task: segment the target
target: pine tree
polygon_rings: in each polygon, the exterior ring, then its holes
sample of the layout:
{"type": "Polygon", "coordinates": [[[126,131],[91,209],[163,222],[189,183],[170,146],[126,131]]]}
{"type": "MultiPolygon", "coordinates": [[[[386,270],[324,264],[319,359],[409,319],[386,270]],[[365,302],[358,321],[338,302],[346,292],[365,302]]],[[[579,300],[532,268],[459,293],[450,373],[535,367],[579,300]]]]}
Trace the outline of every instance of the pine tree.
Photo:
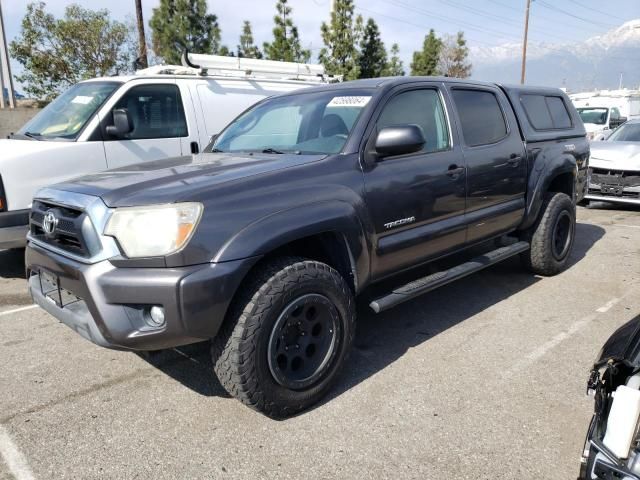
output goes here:
{"type": "Polygon", "coordinates": [[[153,48],[156,54],[163,58],[168,64],[179,64],[181,55],[184,49],[197,53],[218,53],[220,48],[220,30],[216,15],[207,13],[207,0],[160,0],[160,6],[153,9],[153,13],[150,23],[152,30],[153,48]]]}
{"type": "Polygon", "coordinates": [[[240,42],[237,48],[237,53],[238,57],[251,58],[262,58],[262,54],[258,47],[255,45],[250,22],[245,20],[243,26],[242,33],[240,37],[240,42]]]}
{"type": "Polygon", "coordinates": [[[471,73],[471,64],[467,62],[469,50],[466,44],[463,32],[458,32],[456,37],[450,36],[445,37],[440,55],[439,64],[439,68],[442,73],[450,77],[463,78],[468,78],[471,73]]]}
{"type": "Polygon", "coordinates": [[[435,34],[434,30],[432,28],[425,37],[422,50],[414,52],[413,56],[413,60],[411,64],[411,75],[431,76],[439,74],[438,64],[442,47],[442,42],[435,34]]]}
{"type": "Polygon", "coordinates": [[[403,67],[403,63],[399,56],[399,47],[397,43],[394,43],[392,46],[390,51],[391,57],[385,66],[383,76],[404,76],[405,72],[403,67]]]}
{"type": "Polygon", "coordinates": [[[374,78],[382,76],[385,70],[387,62],[387,56],[384,44],[381,39],[379,29],[375,21],[370,17],[367,22],[360,43],[359,62],[359,78],[374,78]]]}
{"type": "Polygon", "coordinates": [[[322,22],[321,33],[325,47],[320,51],[319,60],[324,66],[327,73],[335,75],[343,75],[346,80],[357,79],[359,75],[357,40],[358,33],[353,21],[354,5],[353,0],[334,0],[334,6],[329,24],[322,22]]]}
{"type": "Polygon", "coordinates": [[[292,9],[288,5],[288,0],[278,0],[276,7],[277,13],[274,17],[273,40],[271,43],[265,42],[263,45],[264,54],[268,60],[272,60],[307,63],[310,60],[311,52],[301,47],[298,29],[294,24],[291,15],[292,9]]]}

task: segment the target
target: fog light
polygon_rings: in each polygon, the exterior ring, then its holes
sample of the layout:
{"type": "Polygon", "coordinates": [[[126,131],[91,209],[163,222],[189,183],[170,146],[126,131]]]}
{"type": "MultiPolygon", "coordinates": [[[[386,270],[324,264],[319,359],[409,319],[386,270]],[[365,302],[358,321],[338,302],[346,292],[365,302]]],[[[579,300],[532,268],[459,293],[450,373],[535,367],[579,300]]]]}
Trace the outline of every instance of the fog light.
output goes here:
{"type": "Polygon", "coordinates": [[[151,326],[158,327],[163,326],[165,322],[165,313],[163,308],[159,306],[152,306],[149,311],[148,322],[151,326]]]}

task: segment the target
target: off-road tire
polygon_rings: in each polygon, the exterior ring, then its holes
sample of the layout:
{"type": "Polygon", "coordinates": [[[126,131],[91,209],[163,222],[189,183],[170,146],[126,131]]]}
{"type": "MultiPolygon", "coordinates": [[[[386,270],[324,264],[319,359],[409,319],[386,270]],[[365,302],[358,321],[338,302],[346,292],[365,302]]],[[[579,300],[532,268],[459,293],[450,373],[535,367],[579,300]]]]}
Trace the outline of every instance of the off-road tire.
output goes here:
{"type": "Polygon", "coordinates": [[[355,309],[353,295],[345,280],[337,271],[326,264],[298,257],[282,257],[257,268],[240,288],[240,292],[230,308],[229,314],[217,336],[212,342],[211,353],[215,373],[226,391],[246,405],[273,418],[286,418],[302,411],[319,401],[330,389],[347,357],[355,334],[355,309]],[[272,333],[288,306],[305,296],[322,295],[335,307],[333,319],[339,317],[339,329],[335,329],[335,343],[320,377],[312,384],[304,388],[296,389],[288,388],[279,383],[270,369],[269,356],[272,333]]]}
{"type": "Polygon", "coordinates": [[[549,192],[545,196],[538,218],[534,225],[523,234],[523,239],[529,241],[531,246],[530,250],[520,254],[524,266],[534,273],[545,276],[552,276],[561,272],[566,268],[573,246],[575,234],[575,207],[569,196],[563,193],[555,192],[549,192]],[[569,226],[568,239],[559,243],[563,247],[554,246],[555,236],[564,224],[569,226]]]}

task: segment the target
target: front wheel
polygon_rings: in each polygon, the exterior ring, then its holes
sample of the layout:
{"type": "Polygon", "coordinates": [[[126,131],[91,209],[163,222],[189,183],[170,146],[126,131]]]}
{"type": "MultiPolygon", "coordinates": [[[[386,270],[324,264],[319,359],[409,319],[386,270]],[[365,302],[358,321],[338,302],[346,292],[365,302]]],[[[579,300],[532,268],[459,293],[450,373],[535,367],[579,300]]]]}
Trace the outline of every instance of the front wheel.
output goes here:
{"type": "Polygon", "coordinates": [[[541,275],[550,276],[558,274],[566,268],[573,245],[575,234],[575,207],[569,196],[563,193],[555,192],[550,192],[545,197],[538,220],[524,235],[525,239],[529,241],[531,246],[530,250],[522,254],[523,264],[534,273],[541,275]]]}
{"type": "Polygon", "coordinates": [[[337,271],[325,264],[300,258],[288,257],[276,260],[263,266],[251,276],[240,297],[236,300],[229,317],[212,345],[212,358],[215,372],[224,388],[232,395],[248,406],[275,418],[283,418],[297,413],[316,403],[329,390],[346,358],[355,332],[355,312],[353,296],[346,282],[337,271]]]}

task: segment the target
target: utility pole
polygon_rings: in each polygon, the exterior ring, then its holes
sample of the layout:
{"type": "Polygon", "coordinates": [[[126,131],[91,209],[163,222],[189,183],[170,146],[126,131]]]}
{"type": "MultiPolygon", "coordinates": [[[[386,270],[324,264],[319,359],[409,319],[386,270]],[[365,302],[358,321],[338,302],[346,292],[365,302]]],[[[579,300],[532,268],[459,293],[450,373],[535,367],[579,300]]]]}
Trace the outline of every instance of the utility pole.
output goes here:
{"type": "Polygon", "coordinates": [[[526,6],[525,19],[524,31],[523,48],[522,56],[521,79],[521,84],[525,84],[526,66],[526,58],[528,38],[528,32],[529,20],[530,8],[531,0],[527,0],[526,6]]]}
{"type": "Polygon", "coordinates": [[[10,108],[16,108],[15,92],[13,85],[13,79],[11,73],[6,37],[2,12],[1,0],[0,1],[0,108],[6,108],[4,96],[5,80],[6,77],[6,86],[8,93],[8,100],[10,108]]]}
{"type": "Polygon", "coordinates": [[[148,63],[146,41],[142,7],[141,0],[135,0],[136,8],[137,26],[138,30],[139,44],[139,61],[141,68],[148,68],[148,63]]]}

